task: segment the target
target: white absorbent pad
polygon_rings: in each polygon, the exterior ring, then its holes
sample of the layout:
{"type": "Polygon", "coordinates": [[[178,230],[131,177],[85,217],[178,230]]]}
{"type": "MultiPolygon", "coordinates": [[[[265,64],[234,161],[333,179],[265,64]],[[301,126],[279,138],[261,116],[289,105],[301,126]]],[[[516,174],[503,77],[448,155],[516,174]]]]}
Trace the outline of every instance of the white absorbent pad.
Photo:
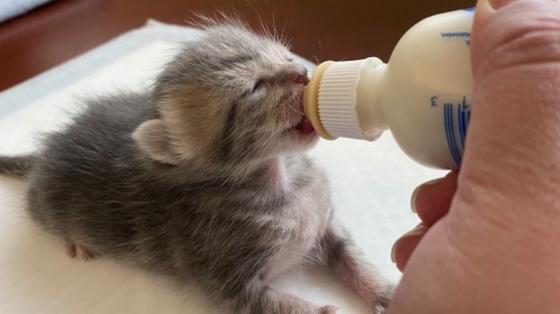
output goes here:
{"type": "Polygon", "coordinates": [[[0,3],[0,23],[1,23],[10,19],[28,12],[40,6],[54,0],[2,0],[0,3]]]}
{"type": "MultiPolygon", "coordinates": [[[[104,313],[164,314],[179,313],[199,314],[220,313],[192,282],[185,288],[179,288],[168,280],[157,275],[127,266],[108,258],[102,258],[87,262],[69,258],[66,254],[61,240],[47,234],[31,223],[24,210],[26,182],[0,176],[0,313],[18,314],[41,313],[49,314],[104,313]]],[[[146,90],[166,61],[175,54],[180,43],[200,34],[197,30],[152,22],[143,27],[125,34],[102,46],[0,94],[0,154],[19,154],[33,151],[36,146],[34,136],[42,132],[60,128],[67,119],[68,113],[79,109],[75,98],[112,92],[116,89],[146,90]]],[[[416,185],[444,173],[422,167],[409,160],[400,150],[390,134],[385,134],[376,143],[341,139],[333,142],[321,141],[310,153],[326,170],[330,178],[337,217],[350,231],[357,244],[385,277],[394,282],[399,279],[399,274],[389,258],[391,246],[398,236],[417,225],[419,219],[410,211],[410,195],[416,185]]],[[[273,286],[282,291],[295,294],[318,304],[331,304],[339,307],[339,313],[367,314],[366,306],[347,289],[323,271],[312,269],[284,275],[274,281],[273,286]]]]}

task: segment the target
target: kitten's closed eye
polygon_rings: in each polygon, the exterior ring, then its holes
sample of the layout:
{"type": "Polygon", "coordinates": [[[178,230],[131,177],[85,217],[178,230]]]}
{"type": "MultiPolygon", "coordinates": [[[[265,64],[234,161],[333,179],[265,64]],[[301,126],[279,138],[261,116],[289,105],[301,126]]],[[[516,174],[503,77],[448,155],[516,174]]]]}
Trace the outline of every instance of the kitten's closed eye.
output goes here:
{"type": "Polygon", "coordinates": [[[267,80],[263,78],[257,80],[247,89],[241,94],[241,98],[249,97],[250,96],[255,94],[261,90],[265,85],[266,81],[267,80]]]}
{"type": "Polygon", "coordinates": [[[267,80],[263,78],[259,78],[254,84],[251,90],[251,93],[255,93],[256,92],[260,89],[265,86],[266,81],[267,80]]]}
{"type": "Polygon", "coordinates": [[[288,69],[278,73],[273,77],[262,77],[256,80],[251,89],[251,90],[246,92],[246,94],[252,94],[258,92],[262,88],[268,83],[275,84],[285,82],[290,82],[298,84],[306,85],[309,80],[307,74],[307,70],[304,66],[297,64],[292,63],[288,69]]]}

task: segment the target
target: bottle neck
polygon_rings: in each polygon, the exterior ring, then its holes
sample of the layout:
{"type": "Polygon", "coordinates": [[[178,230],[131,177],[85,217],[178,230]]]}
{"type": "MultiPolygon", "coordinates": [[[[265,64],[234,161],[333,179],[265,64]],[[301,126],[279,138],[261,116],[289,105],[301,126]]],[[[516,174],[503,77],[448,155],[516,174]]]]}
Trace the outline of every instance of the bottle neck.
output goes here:
{"type": "Polygon", "coordinates": [[[304,114],[311,123],[314,129],[319,136],[325,139],[332,140],[336,139],[337,137],[329,133],[325,128],[320,118],[319,109],[319,90],[321,86],[321,80],[328,68],[336,62],[332,61],[326,61],[317,66],[312,77],[306,87],[304,92],[303,99],[304,114]]]}
{"type": "Polygon", "coordinates": [[[383,89],[383,81],[386,65],[380,60],[376,58],[338,62],[328,61],[319,65],[306,88],[304,95],[304,108],[305,114],[312,124],[317,134],[326,139],[334,139],[341,137],[370,140],[375,140],[387,127],[384,118],[381,93],[383,89]]]}
{"type": "Polygon", "coordinates": [[[363,68],[362,68],[358,85],[356,89],[357,98],[356,101],[356,111],[358,118],[360,128],[368,140],[374,140],[380,136],[384,130],[389,129],[385,117],[382,93],[384,89],[384,79],[387,68],[387,65],[377,58],[369,58],[364,60],[363,68]]]}

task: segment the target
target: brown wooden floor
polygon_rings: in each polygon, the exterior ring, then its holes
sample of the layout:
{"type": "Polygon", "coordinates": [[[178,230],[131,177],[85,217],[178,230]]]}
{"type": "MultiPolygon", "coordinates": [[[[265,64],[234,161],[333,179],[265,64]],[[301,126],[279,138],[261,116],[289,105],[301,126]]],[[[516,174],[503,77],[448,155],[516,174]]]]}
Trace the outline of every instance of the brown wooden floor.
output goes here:
{"type": "Polygon", "coordinates": [[[194,19],[195,14],[215,15],[219,10],[229,15],[234,13],[259,30],[262,23],[281,31],[291,42],[295,52],[313,60],[361,58],[374,55],[386,60],[402,33],[420,19],[433,14],[473,6],[474,0],[383,1],[379,0],[232,0],[58,0],[24,16],[0,25],[0,90],[18,83],[104,42],[127,30],[143,25],[147,18],[154,18],[165,22],[181,24],[194,19]]]}

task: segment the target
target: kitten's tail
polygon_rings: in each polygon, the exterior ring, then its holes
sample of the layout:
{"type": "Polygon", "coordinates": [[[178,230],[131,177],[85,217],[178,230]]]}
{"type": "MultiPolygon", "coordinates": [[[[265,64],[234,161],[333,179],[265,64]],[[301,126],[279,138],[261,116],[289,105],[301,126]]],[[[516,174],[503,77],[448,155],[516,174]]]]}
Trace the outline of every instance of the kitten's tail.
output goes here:
{"type": "Polygon", "coordinates": [[[25,155],[23,156],[10,157],[4,156],[0,156],[0,174],[3,174],[11,176],[20,177],[26,177],[29,173],[33,166],[35,158],[33,155],[25,155]]]}

